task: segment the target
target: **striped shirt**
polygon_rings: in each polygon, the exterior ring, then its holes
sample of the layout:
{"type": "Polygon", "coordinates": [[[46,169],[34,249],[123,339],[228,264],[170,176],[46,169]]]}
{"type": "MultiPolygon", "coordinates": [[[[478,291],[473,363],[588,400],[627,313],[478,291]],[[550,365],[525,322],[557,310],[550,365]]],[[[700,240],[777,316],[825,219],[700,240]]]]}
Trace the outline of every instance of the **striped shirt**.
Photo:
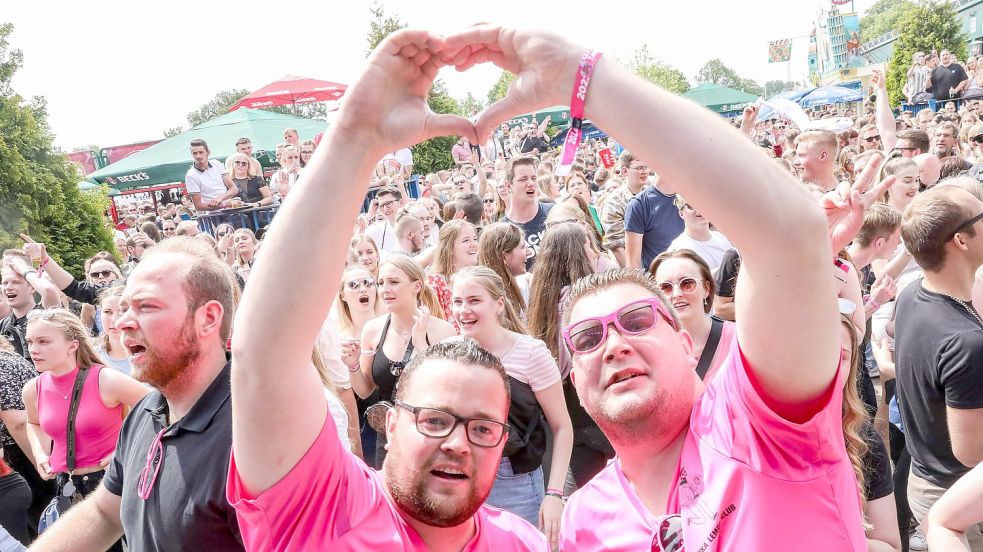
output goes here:
{"type": "Polygon", "coordinates": [[[921,92],[925,92],[931,72],[930,69],[923,65],[915,65],[908,71],[907,76],[908,81],[907,88],[910,93],[911,97],[913,97],[921,92]]]}

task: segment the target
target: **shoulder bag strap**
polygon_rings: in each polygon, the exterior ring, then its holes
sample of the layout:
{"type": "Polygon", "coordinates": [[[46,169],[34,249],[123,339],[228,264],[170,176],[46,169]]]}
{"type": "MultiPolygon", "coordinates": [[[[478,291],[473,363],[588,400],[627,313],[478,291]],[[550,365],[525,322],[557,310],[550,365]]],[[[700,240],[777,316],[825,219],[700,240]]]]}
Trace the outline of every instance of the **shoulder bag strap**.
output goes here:
{"type": "Polygon", "coordinates": [[[696,369],[698,375],[703,381],[718,347],[722,331],[723,324],[723,320],[715,316],[711,316],[711,329],[696,369]]]}
{"type": "Polygon", "coordinates": [[[78,410],[80,406],[82,392],[88,371],[88,367],[79,368],[75,381],[71,397],[71,401],[68,414],[67,431],[66,463],[69,474],[73,472],[76,466],[76,431],[75,424],[78,410]]]}

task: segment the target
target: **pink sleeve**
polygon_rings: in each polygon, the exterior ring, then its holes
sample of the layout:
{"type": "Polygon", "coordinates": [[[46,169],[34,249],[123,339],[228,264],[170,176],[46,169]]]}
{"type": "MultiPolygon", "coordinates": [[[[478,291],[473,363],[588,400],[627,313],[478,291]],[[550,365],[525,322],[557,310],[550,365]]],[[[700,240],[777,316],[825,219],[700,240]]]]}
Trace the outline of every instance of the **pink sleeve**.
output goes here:
{"type": "Polygon", "coordinates": [[[691,419],[691,428],[703,441],[719,451],[766,475],[782,478],[794,472],[796,478],[801,478],[803,472],[815,472],[817,477],[824,472],[827,463],[839,461],[844,453],[842,422],[842,389],[847,370],[839,370],[819,411],[810,419],[802,423],[795,423],[784,418],[769,407],[752,382],[748,367],[735,335],[729,342],[721,342],[719,346],[728,348],[729,352],[718,374],[698,401],[691,419]]]}
{"type": "Polygon", "coordinates": [[[242,487],[234,456],[231,460],[227,488],[227,499],[236,511],[244,544],[247,550],[301,550],[305,543],[318,542],[325,547],[343,535],[363,518],[379,508],[385,507],[381,489],[373,472],[360,460],[342,448],[331,416],[327,414],[321,432],[308,451],[287,475],[273,486],[255,497],[250,497],[242,487]]]}
{"type": "Polygon", "coordinates": [[[529,341],[524,349],[528,352],[524,356],[526,364],[525,372],[528,378],[527,382],[534,392],[539,392],[561,381],[558,367],[547,347],[541,340],[525,336],[521,338],[529,341]]]}

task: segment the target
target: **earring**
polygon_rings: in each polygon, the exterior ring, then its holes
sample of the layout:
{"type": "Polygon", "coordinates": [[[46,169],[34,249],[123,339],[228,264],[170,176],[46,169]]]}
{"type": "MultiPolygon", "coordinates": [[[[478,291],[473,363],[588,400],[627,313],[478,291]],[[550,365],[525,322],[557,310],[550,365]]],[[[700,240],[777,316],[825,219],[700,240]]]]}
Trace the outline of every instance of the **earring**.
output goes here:
{"type": "Polygon", "coordinates": [[[390,445],[388,442],[384,445],[384,449],[387,451],[391,450],[390,449],[390,445]]]}
{"type": "Polygon", "coordinates": [[[703,302],[703,306],[706,307],[708,303],[708,299],[705,297],[704,296],[703,302]]]}

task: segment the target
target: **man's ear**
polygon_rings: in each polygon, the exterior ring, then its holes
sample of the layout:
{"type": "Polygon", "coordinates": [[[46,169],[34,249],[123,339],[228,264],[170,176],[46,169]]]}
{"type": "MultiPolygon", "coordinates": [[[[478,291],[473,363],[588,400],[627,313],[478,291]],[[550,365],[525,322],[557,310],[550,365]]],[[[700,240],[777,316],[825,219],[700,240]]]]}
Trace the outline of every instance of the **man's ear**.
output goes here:
{"type": "Polygon", "coordinates": [[[819,157],[821,161],[822,160],[825,161],[829,156],[828,152],[824,150],[820,155],[819,157]]]}

